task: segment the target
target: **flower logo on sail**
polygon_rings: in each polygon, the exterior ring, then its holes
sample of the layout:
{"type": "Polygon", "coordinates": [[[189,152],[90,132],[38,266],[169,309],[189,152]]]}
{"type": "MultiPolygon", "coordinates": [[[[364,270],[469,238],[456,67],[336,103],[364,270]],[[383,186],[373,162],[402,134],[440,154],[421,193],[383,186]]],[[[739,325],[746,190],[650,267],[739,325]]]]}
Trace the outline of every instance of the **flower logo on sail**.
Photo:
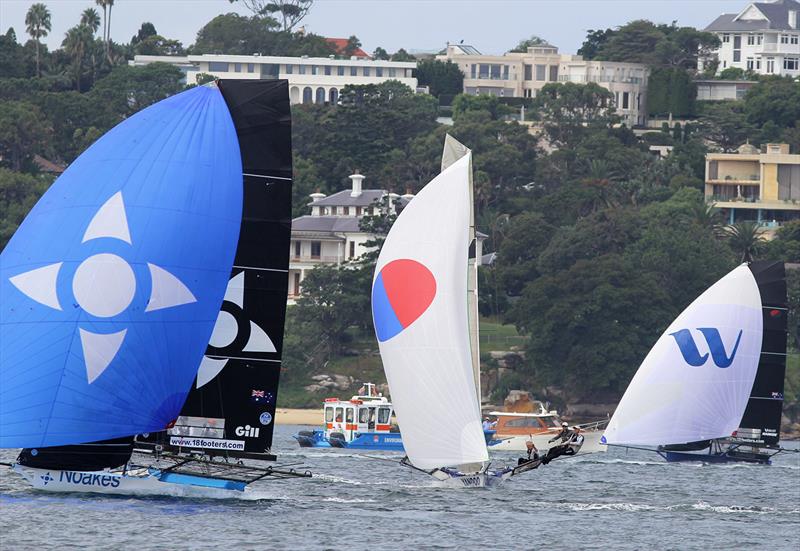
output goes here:
{"type": "MultiPolygon", "coordinates": [[[[109,253],[99,253],[88,257],[79,264],[73,276],[72,289],[76,304],[90,316],[104,320],[109,320],[124,312],[133,301],[136,291],[136,279],[133,269],[127,261],[118,255],[109,253]]],[[[106,369],[117,355],[125,339],[127,328],[113,333],[98,333],[79,327],[78,329],[89,384],[93,383],[106,369]]],[[[116,193],[101,206],[90,221],[80,243],[86,243],[95,239],[108,238],[119,240],[132,245],[122,192],[116,193]]],[[[64,262],[57,262],[13,276],[9,280],[15,287],[32,300],[55,310],[63,311],[57,290],[57,280],[64,262]]],[[[152,263],[147,263],[152,282],[150,296],[144,312],[150,312],[196,302],[195,296],[179,279],[164,268],[152,263]]]]}
{"type": "Polygon", "coordinates": [[[408,259],[399,259],[386,264],[381,270],[373,283],[372,299],[373,318],[377,336],[380,343],[389,340],[407,328],[423,314],[432,303],[436,293],[437,284],[433,275],[427,267],[416,261],[408,259]]]}

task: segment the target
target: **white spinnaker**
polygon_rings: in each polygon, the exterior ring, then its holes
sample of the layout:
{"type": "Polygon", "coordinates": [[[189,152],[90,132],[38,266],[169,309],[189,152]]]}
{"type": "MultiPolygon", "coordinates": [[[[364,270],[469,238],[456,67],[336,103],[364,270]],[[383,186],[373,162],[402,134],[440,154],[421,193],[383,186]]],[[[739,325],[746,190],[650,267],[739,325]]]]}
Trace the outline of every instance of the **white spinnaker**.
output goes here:
{"type": "Polygon", "coordinates": [[[760,357],[763,328],[761,297],[754,277],[747,265],[740,265],[707,290],[678,316],[656,343],[638,369],[610,421],[604,436],[608,444],[647,445],[679,444],[729,436],[738,428],[754,382],[760,357]],[[710,344],[699,328],[716,328],[728,359],[732,353],[740,331],[741,338],[732,363],[727,367],[717,367],[710,350],[710,344]],[[703,365],[693,366],[686,361],[673,333],[688,329],[700,356],[709,355],[703,365]]]}
{"type": "Polygon", "coordinates": [[[400,259],[409,259],[421,263],[430,270],[436,281],[436,291],[432,302],[422,315],[398,334],[378,344],[402,434],[406,453],[415,466],[426,469],[487,461],[488,455],[481,425],[470,352],[467,312],[467,262],[469,238],[470,195],[468,187],[471,155],[466,155],[454,163],[422,189],[397,218],[382,248],[375,271],[375,278],[387,263],[400,259]]]}

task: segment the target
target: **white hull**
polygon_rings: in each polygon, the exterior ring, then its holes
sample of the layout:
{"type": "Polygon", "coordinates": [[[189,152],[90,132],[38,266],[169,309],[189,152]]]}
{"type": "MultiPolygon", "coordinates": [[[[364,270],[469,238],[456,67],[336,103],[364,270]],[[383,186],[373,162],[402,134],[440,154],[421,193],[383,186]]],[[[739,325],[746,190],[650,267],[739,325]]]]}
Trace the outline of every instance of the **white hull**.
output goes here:
{"type": "Polygon", "coordinates": [[[173,483],[160,480],[158,470],[136,469],[123,473],[119,470],[90,472],[66,471],[51,469],[41,469],[14,465],[13,470],[27,480],[34,489],[51,492],[92,493],[119,495],[151,495],[183,497],[216,497],[227,498],[242,495],[241,491],[173,483]]]}
{"type": "Polygon", "coordinates": [[[466,474],[458,476],[451,476],[441,471],[435,471],[432,475],[436,481],[436,486],[447,488],[488,488],[497,487],[503,484],[511,475],[510,471],[501,474],[491,473],[480,473],[466,474]]]}
{"type": "MultiPolygon", "coordinates": [[[[551,433],[546,433],[530,436],[500,437],[501,442],[488,446],[489,451],[516,451],[527,452],[526,442],[531,439],[535,445],[539,450],[541,456],[550,448],[559,442],[547,442],[555,435],[551,433]]],[[[577,455],[582,455],[590,453],[605,452],[608,446],[599,443],[604,431],[585,431],[581,433],[584,437],[584,442],[577,455]]]]}

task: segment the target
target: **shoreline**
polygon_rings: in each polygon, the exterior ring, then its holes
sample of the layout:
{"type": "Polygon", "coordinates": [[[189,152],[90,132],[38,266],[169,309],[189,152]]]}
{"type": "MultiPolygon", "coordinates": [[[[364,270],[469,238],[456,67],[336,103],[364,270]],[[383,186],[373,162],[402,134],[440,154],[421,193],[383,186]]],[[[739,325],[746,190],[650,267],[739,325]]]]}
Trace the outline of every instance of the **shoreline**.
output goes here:
{"type": "Polygon", "coordinates": [[[283,408],[278,407],[275,413],[275,425],[321,425],[323,420],[323,409],[305,409],[283,408]]]}

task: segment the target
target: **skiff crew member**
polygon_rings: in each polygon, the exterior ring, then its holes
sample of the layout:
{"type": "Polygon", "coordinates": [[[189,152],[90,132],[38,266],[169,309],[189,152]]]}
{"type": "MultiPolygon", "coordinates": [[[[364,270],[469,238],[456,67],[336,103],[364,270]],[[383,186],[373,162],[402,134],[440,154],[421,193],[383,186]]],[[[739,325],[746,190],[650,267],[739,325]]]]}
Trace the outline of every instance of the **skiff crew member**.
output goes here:
{"type": "Polygon", "coordinates": [[[526,442],[527,454],[527,458],[518,458],[518,465],[531,461],[535,461],[539,459],[538,450],[532,440],[528,439],[526,442]]]}
{"type": "Polygon", "coordinates": [[[572,435],[572,431],[571,431],[567,422],[561,422],[562,430],[547,442],[553,442],[560,439],[562,444],[568,441],[572,435]]]}
{"type": "Polygon", "coordinates": [[[575,455],[579,451],[582,446],[584,441],[584,437],[581,433],[581,428],[576,426],[573,429],[573,433],[571,438],[569,441],[567,450],[565,450],[564,455],[575,455]]]}

